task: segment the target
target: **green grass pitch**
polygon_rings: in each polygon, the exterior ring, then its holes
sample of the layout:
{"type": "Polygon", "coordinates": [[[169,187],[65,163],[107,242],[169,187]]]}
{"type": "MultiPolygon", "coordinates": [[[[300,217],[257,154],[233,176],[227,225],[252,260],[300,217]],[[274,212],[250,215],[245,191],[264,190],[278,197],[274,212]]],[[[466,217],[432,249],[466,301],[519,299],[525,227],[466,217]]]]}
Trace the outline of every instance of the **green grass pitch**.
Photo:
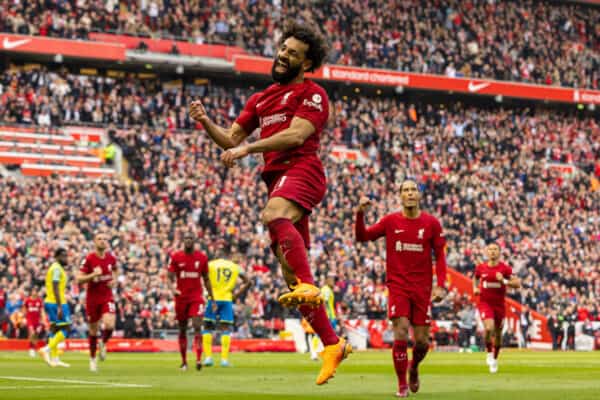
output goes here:
{"type": "MultiPolygon", "coordinates": [[[[99,364],[100,371],[95,374],[89,372],[87,356],[81,353],[69,353],[63,356],[63,360],[72,364],[70,369],[51,369],[38,358],[32,359],[25,353],[0,352],[0,400],[23,399],[83,399],[87,400],[104,399],[311,399],[391,399],[397,390],[390,352],[369,351],[352,354],[340,367],[336,376],[329,384],[319,387],[313,384],[321,363],[308,360],[308,355],[292,354],[231,354],[232,368],[210,367],[198,372],[193,368],[185,372],[178,371],[179,359],[178,354],[109,354],[107,361],[99,364]]],[[[485,354],[430,353],[421,366],[421,391],[410,397],[419,399],[546,400],[600,400],[600,353],[566,353],[506,351],[501,354],[498,375],[489,374],[485,361],[485,354]]],[[[194,360],[191,352],[188,359],[194,360]]]]}

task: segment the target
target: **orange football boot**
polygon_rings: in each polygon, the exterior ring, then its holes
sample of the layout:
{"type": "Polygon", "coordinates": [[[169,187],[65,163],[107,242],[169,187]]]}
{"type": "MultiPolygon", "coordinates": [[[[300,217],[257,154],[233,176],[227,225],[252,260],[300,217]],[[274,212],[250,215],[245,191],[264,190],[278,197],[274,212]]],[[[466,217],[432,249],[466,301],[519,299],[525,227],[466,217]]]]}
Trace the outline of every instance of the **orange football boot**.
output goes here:
{"type": "Polygon", "coordinates": [[[334,376],[337,368],[340,364],[352,351],[352,347],[344,338],[340,338],[338,343],[324,347],[326,348],[319,354],[323,360],[323,363],[319,374],[316,380],[316,385],[322,385],[328,382],[328,380],[334,376]]]}
{"type": "Polygon", "coordinates": [[[281,295],[278,299],[279,303],[285,307],[292,308],[302,305],[309,305],[315,307],[320,306],[324,301],[319,288],[314,285],[300,282],[294,287],[293,287],[291,292],[281,295]]]}

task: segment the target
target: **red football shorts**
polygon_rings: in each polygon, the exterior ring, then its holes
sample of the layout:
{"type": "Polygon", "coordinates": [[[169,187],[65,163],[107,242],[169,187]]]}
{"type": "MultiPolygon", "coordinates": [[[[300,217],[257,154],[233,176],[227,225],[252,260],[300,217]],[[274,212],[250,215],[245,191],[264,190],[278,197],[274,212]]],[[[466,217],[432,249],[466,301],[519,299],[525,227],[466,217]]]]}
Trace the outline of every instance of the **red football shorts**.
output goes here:
{"type": "Polygon", "coordinates": [[[313,163],[305,163],[299,162],[287,170],[283,171],[275,171],[263,173],[262,177],[268,188],[269,198],[280,197],[290,200],[298,204],[309,213],[322,201],[326,191],[326,180],[322,167],[313,163]]]}
{"type": "Polygon", "coordinates": [[[39,336],[44,330],[44,328],[43,324],[39,321],[31,321],[27,320],[27,326],[29,334],[30,335],[34,333],[39,336]]]}
{"type": "Polygon", "coordinates": [[[308,216],[312,211],[322,200],[326,191],[326,181],[322,167],[312,163],[298,163],[289,169],[284,171],[275,171],[263,173],[262,177],[268,188],[269,198],[280,197],[292,201],[302,207],[306,212],[302,218],[294,225],[302,237],[306,248],[310,247],[309,221],[308,216]]]}
{"type": "Polygon", "coordinates": [[[412,325],[416,325],[420,326],[429,325],[431,322],[430,308],[431,302],[431,294],[429,293],[410,292],[399,290],[389,290],[388,315],[389,319],[404,317],[408,318],[412,325]]]}
{"type": "Polygon", "coordinates": [[[103,315],[108,313],[115,314],[116,310],[115,303],[111,300],[112,301],[94,302],[90,302],[86,304],[86,313],[88,317],[88,323],[96,323],[101,319],[103,315]]]}
{"type": "Polygon", "coordinates": [[[502,326],[505,315],[505,308],[504,303],[500,304],[493,304],[486,302],[479,301],[478,308],[482,320],[493,319],[496,327],[502,326]]]}
{"type": "Polygon", "coordinates": [[[175,304],[176,321],[184,321],[190,318],[198,317],[202,318],[204,314],[204,310],[205,306],[203,301],[193,300],[180,300],[176,299],[175,304]]]}

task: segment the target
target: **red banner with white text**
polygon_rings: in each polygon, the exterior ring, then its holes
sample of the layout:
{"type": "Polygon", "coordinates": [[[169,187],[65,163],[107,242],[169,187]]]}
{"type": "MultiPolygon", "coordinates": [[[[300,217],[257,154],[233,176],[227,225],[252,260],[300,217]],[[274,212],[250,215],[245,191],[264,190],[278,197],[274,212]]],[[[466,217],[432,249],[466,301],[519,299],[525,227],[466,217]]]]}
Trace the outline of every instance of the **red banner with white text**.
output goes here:
{"type": "MultiPolygon", "coordinates": [[[[462,78],[453,78],[440,75],[420,74],[378,69],[371,69],[331,65],[326,65],[313,73],[306,76],[312,79],[347,82],[358,84],[368,84],[378,86],[388,86],[423,89],[429,90],[493,96],[499,95],[508,97],[558,102],[575,103],[600,104],[600,91],[528,84],[504,81],[462,78]]],[[[234,69],[238,72],[268,75],[271,71],[272,59],[237,54],[234,58],[234,69]]]]}
{"type": "Polygon", "coordinates": [[[126,49],[124,45],[117,43],[108,43],[61,39],[36,36],[29,36],[0,33],[0,51],[7,52],[17,52],[39,54],[55,55],[59,54],[66,57],[74,57],[103,60],[122,61],[126,59],[126,49]]]}

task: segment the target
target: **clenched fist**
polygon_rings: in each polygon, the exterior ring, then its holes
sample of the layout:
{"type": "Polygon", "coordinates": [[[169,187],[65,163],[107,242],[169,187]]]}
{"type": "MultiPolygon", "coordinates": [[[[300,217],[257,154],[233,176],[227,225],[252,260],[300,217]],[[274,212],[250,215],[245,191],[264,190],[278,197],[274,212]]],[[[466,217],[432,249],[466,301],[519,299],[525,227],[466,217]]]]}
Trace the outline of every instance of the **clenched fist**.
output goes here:
{"type": "Polygon", "coordinates": [[[363,212],[365,212],[372,204],[371,200],[368,197],[364,196],[362,196],[359,202],[358,211],[363,212]]]}
{"type": "Polygon", "coordinates": [[[189,112],[190,117],[196,121],[199,122],[208,118],[206,111],[201,101],[197,100],[190,103],[189,112]]]}

